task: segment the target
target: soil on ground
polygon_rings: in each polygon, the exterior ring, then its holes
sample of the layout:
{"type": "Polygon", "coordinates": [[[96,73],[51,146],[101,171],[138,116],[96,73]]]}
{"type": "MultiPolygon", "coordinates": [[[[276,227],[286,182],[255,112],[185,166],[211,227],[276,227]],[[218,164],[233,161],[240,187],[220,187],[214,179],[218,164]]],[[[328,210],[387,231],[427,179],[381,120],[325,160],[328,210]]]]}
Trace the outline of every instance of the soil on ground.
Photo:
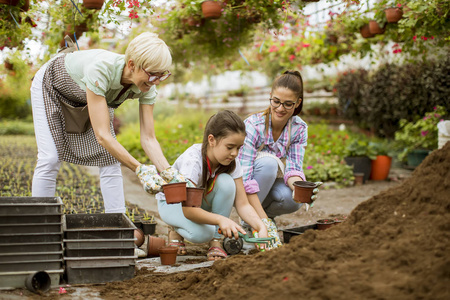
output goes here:
{"type": "Polygon", "coordinates": [[[222,261],[215,262],[213,267],[194,272],[158,276],[141,271],[133,280],[111,283],[98,288],[102,297],[106,299],[128,298],[133,299],[161,299],[165,298],[186,299],[280,299],[378,299],[450,299],[450,242],[450,142],[443,149],[435,151],[413,172],[412,177],[358,205],[343,223],[324,231],[310,230],[301,235],[292,238],[289,244],[277,249],[248,256],[238,255],[222,261]]]}

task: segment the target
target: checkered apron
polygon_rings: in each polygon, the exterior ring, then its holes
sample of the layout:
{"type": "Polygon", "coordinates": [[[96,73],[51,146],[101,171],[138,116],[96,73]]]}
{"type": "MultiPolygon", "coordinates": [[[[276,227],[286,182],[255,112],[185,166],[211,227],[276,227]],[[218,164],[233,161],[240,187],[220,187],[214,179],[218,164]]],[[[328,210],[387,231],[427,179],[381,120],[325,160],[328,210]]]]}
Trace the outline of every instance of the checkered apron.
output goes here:
{"type": "MultiPolygon", "coordinates": [[[[64,115],[62,111],[60,101],[62,101],[76,107],[83,106],[87,104],[86,94],[70,76],[65,69],[64,62],[65,54],[50,62],[45,72],[43,80],[43,95],[46,114],[52,136],[56,146],[59,160],[81,165],[94,166],[107,166],[118,162],[110,153],[97,142],[93,129],[90,127],[86,132],[78,134],[70,133],[66,133],[64,115]]],[[[113,128],[114,110],[120,103],[113,107],[108,107],[110,118],[110,132],[115,139],[115,133],[113,128]]]]}

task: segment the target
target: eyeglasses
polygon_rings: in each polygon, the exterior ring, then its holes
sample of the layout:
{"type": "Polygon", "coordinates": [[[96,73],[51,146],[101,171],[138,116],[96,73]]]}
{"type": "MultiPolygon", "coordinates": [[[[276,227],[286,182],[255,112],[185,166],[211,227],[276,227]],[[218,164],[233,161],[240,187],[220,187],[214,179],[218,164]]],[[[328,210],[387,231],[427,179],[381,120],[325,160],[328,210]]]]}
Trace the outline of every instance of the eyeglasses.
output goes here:
{"type": "Polygon", "coordinates": [[[281,105],[287,110],[293,109],[296,103],[296,102],[289,101],[283,102],[280,101],[276,99],[272,98],[270,98],[270,105],[271,103],[272,107],[277,108],[281,105]]]}
{"type": "Polygon", "coordinates": [[[143,69],[142,69],[149,77],[148,81],[151,82],[153,82],[157,80],[162,81],[166,80],[169,76],[170,78],[171,72],[169,71],[162,72],[164,73],[160,75],[155,75],[148,72],[143,69]]]}

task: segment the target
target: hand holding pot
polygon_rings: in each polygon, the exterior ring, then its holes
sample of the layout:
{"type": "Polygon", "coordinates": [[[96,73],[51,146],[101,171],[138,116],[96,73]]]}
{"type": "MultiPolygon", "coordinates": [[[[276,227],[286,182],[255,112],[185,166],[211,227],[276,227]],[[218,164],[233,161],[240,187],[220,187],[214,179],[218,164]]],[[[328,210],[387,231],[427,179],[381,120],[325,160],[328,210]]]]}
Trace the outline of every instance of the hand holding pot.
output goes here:
{"type": "MultiPolygon", "coordinates": [[[[311,201],[312,201],[311,204],[306,204],[306,210],[308,210],[310,206],[312,208],[316,199],[318,198],[317,194],[319,193],[319,187],[324,183],[322,182],[316,182],[314,183],[316,186],[312,192],[311,201]]],[[[294,200],[295,196],[295,187],[292,194],[292,197],[294,200]]]]}
{"type": "Polygon", "coordinates": [[[268,245],[267,249],[277,248],[281,246],[282,246],[282,244],[279,238],[279,237],[276,225],[271,218],[263,218],[262,220],[265,225],[266,225],[269,237],[275,238],[275,242],[271,245],[268,245]]]}
{"type": "Polygon", "coordinates": [[[175,169],[176,168],[170,167],[164,170],[160,173],[163,179],[167,181],[168,183],[187,182],[187,187],[195,187],[195,185],[177,170],[175,169]]]}
{"type": "Polygon", "coordinates": [[[152,165],[144,165],[142,164],[137,167],[135,172],[139,179],[145,191],[152,194],[155,194],[161,191],[162,191],[162,185],[166,184],[166,181],[159,175],[158,174],[156,167],[152,165]]]}

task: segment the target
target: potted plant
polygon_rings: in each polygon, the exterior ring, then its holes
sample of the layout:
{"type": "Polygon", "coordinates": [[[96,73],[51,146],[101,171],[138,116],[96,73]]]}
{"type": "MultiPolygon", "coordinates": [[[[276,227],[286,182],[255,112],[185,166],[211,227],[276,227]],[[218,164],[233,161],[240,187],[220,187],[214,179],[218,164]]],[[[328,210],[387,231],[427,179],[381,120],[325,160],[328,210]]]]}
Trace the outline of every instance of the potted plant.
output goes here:
{"type": "Polygon", "coordinates": [[[368,180],[371,172],[371,160],[375,159],[376,157],[372,144],[365,140],[355,140],[348,145],[344,153],[344,158],[345,162],[349,165],[353,165],[353,173],[364,173],[364,177],[363,182],[364,183],[368,180]]]}
{"type": "Polygon", "coordinates": [[[395,139],[397,146],[403,148],[403,152],[400,153],[398,158],[402,161],[407,161],[407,166],[411,168],[417,167],[429,153],[432,150],[437,149],[438,143],[438,132],[437,125],[447,114],[445,107],[439,106],[435,106],[432,111],[425,113],[425,116],[410,122],[405,119],[401,119],[399,123],[401,128],[395,134],[395,139]]]}
{"type": "Polygon", "coordinates": [[[146,212],[145,212],[141,220],[142,224],[142,229],[145,235],[151,235],[155,233],[156,227],[156,222],[154,221],[154,217],[146,212]]]}
{"type": "Polygon", "coordinates": [[[388,141],[382,141],[384,142],[375,143],[371,144],[373,145],[374,153],[376,154],[376,158],[371,162],[371,167],[370,180],[384,180],[388,177],[392,162],[392,154],[393,149],[388,141]]]}

